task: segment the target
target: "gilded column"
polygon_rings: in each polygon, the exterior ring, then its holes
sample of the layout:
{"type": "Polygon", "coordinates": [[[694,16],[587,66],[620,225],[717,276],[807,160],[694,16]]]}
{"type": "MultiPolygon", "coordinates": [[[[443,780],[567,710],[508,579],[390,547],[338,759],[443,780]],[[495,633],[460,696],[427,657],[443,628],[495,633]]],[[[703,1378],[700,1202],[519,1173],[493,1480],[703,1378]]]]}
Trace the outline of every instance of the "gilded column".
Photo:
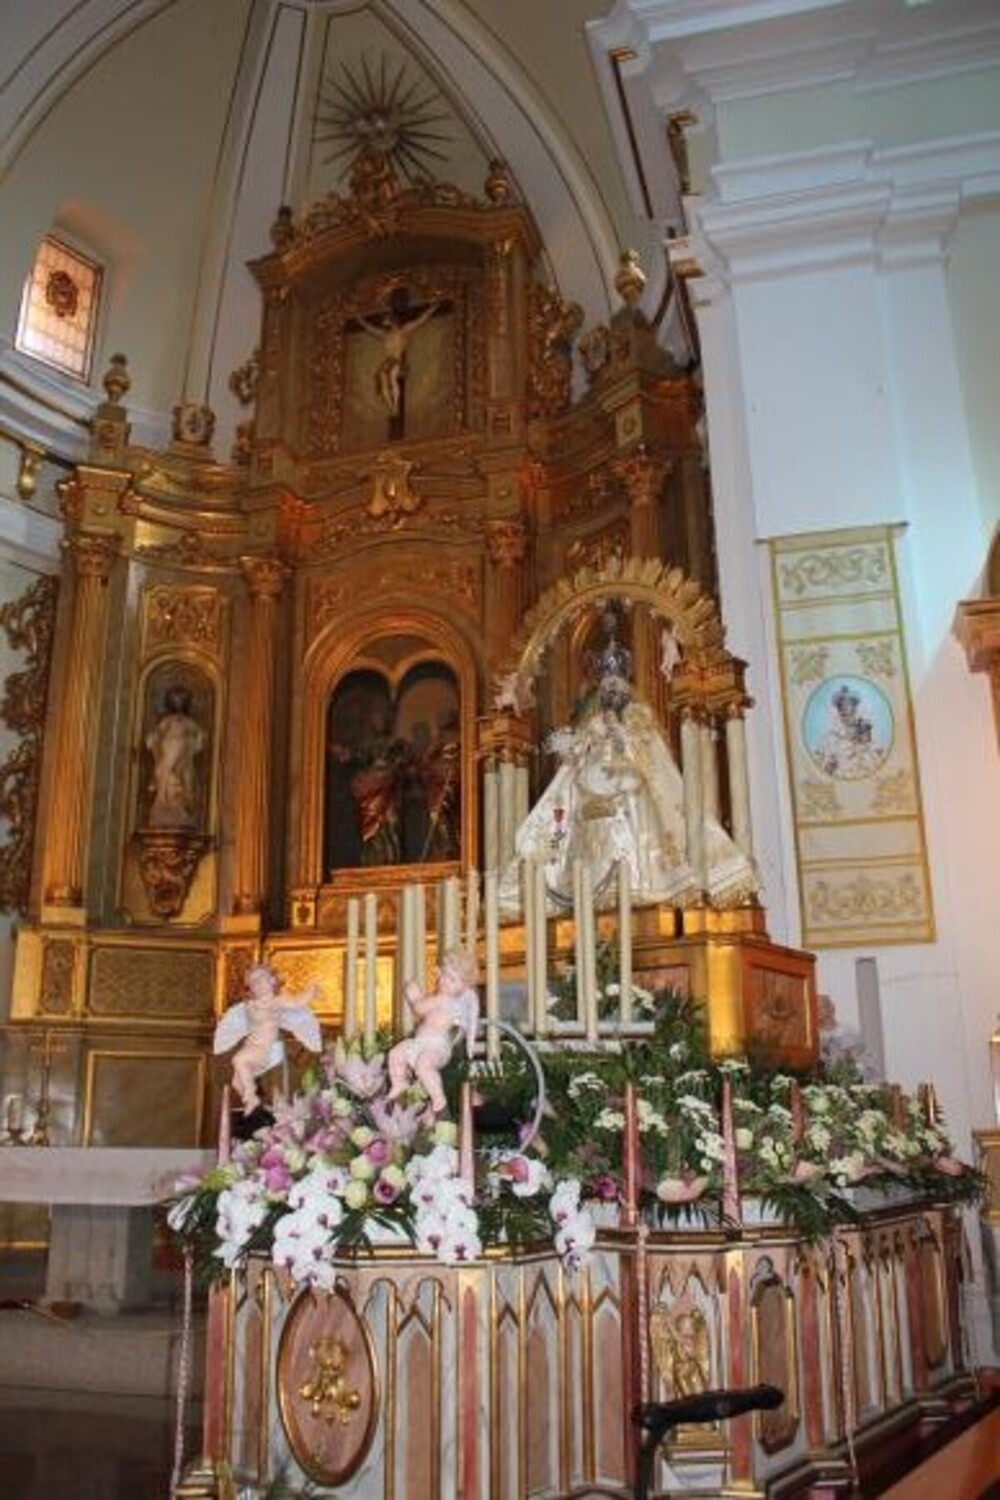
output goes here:
{"type": "Polygon", "coordinates": [[[268,795],[270,780],[275,633],[278,601],[289,570],[274,557],[245,557],[240,560],[250,593],[250,622],[240,732],[241,754],[236,814],[233,884],[233,904],[236,914],[251,915],[260,912],[265,897],[267,873],[268,795]]]}
{"type": "Polygon", "coordinates": [[[490,639],[490,654],[494,662],[501,661],[520,624],[523,610],[523,571],[527,548],[527,533],[523,520],[517,515],[489,521],[486,528],[488,552],[491,564],[486,616],[490,639]]]}
{"type": "MultiPolygon", "coordinates": [[[[612,469],[625,488],[629,502],[629,544],[631,555],[641,558],[660,558],[658,503],[664,479],[670,465],[650,455],[642,445],[636,451],[615,461],[612,469]]],[[[641,696],[658,708],[662,679],[659,672],[658,633],[656,622],[646,613],[637,614],[634,622],[632,642],[635,680],[641,696]]]]}
{"type": "Polygon", "coordinates": [[[696,714],[689,708],[684,708],[681,726],[681,743],[685,818],[688,861],[702,891],[707,883],[706,865],[704,787],[701,760],[701,729],[696,714]]]}
{"type": "Polygon", "coordinates": [[[729,710],[726,722],[728,773],[733,838],[742,851],[752,858],[753,848],[749,784],[744,716],[741,709],[734,707],[729,710]]]}
{"type": "Polygon", "coordinates": [[[108,616],[108,582],[117,550],[115,538],[78,532],[62,543],[76,577],[68,633],[68,650],[54,731],[55,749],[46,832],[44,837],[43,904],[61,908],[82,908],[87,841],[89,832],[102,652],[108,616]]]}

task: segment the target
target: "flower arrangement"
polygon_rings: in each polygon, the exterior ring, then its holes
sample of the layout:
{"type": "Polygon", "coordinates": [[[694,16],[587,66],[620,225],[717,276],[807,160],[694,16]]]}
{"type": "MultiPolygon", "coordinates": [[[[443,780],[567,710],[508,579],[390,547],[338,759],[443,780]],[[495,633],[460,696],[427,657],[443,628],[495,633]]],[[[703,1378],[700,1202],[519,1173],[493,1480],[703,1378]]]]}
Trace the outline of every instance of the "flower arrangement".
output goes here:
{"type": "Polygon", "coordinates": [[[923,1100],[905,1098],[900,1089],[865,1081],[856,1067],[842,1063],[799,1077],[770,1070],[753,1058],[711,1058],[702,1006],[686,997],[665,991],[655,998],[655,1029],[645,1037],[584,1047],[558,1039],[539,1044],[547,1099],[540,1136],[524,1148],[516,1124],[531,1116],[537,1082],[520,1049],[505,1046],[500,1069],[452,1062],[446,1083],[453,1102],[461,1076],[472,1076],[484,1123],[492,1105],[513,1139],[477,1149],[472,1176],[461,1171],[456,1126],[432,1114],[419,1083],[391,1104],[384,1046],[337,1045],[307,1073],[295,1098],[273,1105],[274,1121],[234,1148],[229,1161],[180,1186],[168,1222],[210,1275],[220,1275],[249,1252],[266,1253],[297,1281],[330,1287],[336,1254],[381,1243],[410,1244],[450,1265],[475,1260],[489,1248],[551,1241],[570,1269],[581,1263],[595,1241],[597,1218],[616,1220],[623,1193],[624,1093],[634,1089],[641,1164],[641,1206],[652,1225],[665,1227],[694,1213],[721,1224],[728,1131],[740,1195],[757,1195],[774,1214],[810,1238],[857,1217],[857,1189],[894,1189],[942,1200],[973,1199],[982,1191],[980,1175],[956,1160],[943,1127],[923,1100]],[[721,1110],[725,1082],[732,1117],[721,1110]]]}
{"type": "Polygon", "coordinates": [[[594,1226],[575,1180],[557,1177],[541,1159],[517,1147],[493,1146],[480,1156],[474,1182],[461,1174],[456,1125],[429,1112],[423,1090],[416,1083],[402,1100],[389,1103],[385,1050],[338,1044],[304,1077],[302,1090],[290,1101],[273,1104],[273,1122],[233,1148],[230,1160],[210,1169],[202,1178],[182,1182],[167,1218],[172,1230],[196,1251],[206,1274],[218,1276],[252,1251],[266,1253],[296,1281],[332,1288],[334,1256],[350,1248],[378,1243],[409,1243],[451,1265],[482,1256],[485,1243],[520,1243],[551,1237],[568,1268],[576,1267],[594,1240],[594,1226]]]}

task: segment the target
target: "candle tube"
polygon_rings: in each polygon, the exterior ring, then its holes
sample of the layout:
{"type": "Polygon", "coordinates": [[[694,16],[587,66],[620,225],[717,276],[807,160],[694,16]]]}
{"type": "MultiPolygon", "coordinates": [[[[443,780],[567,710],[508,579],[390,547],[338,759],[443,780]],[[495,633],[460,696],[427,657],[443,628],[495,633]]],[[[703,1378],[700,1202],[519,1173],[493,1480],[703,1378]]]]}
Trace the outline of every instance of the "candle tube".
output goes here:
{"type": "MultiPolygon", "coordinates": [[[[488,1023],[500,1020],[499,911],[498,878],[496,870],[488,870],[484,877],[484,928],[486,971],[485,1015],[488,1023]]],[[[500,1037],[495,1025],[487,1025],[487,1056],[490,1061],[498,1061],[500,1053],[500,1037]]]]}
{"type": "Polygon", "coordinates": [[[410,884],[402,886],[401,897],[400,927],[398,935],[397,960],[397,981],[399,1024],[402,1030],[408,1032],[413,1029],[413,1013],[405,998],[405,988],[415,971],[414,951],[415,943],[414,899],[416,888],[410,884]]]}
{"type": "Polygon", "coordinates": [[[377,1027],[377,895],[373,892],[367,892],[364,899],[364,951],[365,973],[364,1006],[364,1042],[367,1049],[374,1045],[377,1027]]]}
{"type": "Polygon", "coordinates": [[[421,883],[414,886],[413,901],[413,938],[412,943],[413,977],[421,992],[425,992],[427,986],[426,963],[426,947],[427,911],[426,886],[421,883]]]}
{"type": "Polygon", "coordinates": [[[722,1210],[724,1224],[737,1225],[741,1223],[741,1216],[732,1099],[732,1081],[727,1075],[722,1083],[721,1117],[721,1131],[723,1139],[723,1187],[722,1210]]]}
{"type": "Polygon", "coordinates": [[[484,840],[484,868],[487,872],[499,868],[500,857],[499,773],[495,762],[489,762],[483,773],[483,818],[484,840]]]}
{"type": "Polygon", "coordinates": [[[596,937],[592,882],[590,869],[585,863],[581,863],[580,891],[581,897],[581,915],[583,920],[585,961],[584,976],[584,1016],[585,1034],[588,1041],[596,1043],[598,1036],[598,1018],[596,976],[596,937]]]}
{"type": "Polygon", "coordinates": [[[502,760],[499,769],[499,854],[501,867],[505,867],[514,856],[515,850],[516,816],[515,807],[516,780],[514,763],[508,760],[502,760]]]}
{"type": "Polygon", "coordinates": [[[360,905],[357,897],[350,897],[347,903],[347,942],[345,958],[343,1031],[344,1038],[351,1041],[357,1033],[357,995],[360,917],[360,905]]]}
{"type": "Polygon", "coordinates": [[[794,1141],[799,1144],[802,1140],[805,1132],[805,1116],[803,1096],[801,1088],[797,1080],[792,1080],[790,1090],[790,1097],[789,1101],[792,1120],[792,1132],[794,1141]]]}
{"type": "Polygon", "coordinates": [[[479,917],[479,878],[477,870],[471,869],[466,874],[465,939],[467,951],[474,956],[477,952],[479,917]]]}
{"type": "Polygon", "coordinates": [[[443,949],[446,951],[459,945],[461,935],[460,926],[460,886],[457,876],[450,876],[443,882],[443,921],[442,925],[443,949]]]}
{"type": "Polygon", "coordinates": [[[228,1083],[223,1086],[221,1098],[218,1145],[218,1165],[224,1165],[229,1162],[231,1149],[231,1088],[228,1083]]]}
{"type": "Polygon", "coordinates": [[[585,1023],[586,1006],[585,1001],[585,956],[586,938],[584,927],[582,892],[582,867],[579,859],[574,859],[572,866],[572,883],[574,926],[574,944],[576,987],[576,1021],[583,1027],[585,1023]]]}
{"type": "Polygon", "coordinates": [[[23,1100],[21,1094],[13,1093],[7,1097],[5,1104],[5,1121],[7,1133],[12,1136],[18,1135],[23,1127],[23,1100]]]}
{"type": "Polygon", "coordinates": [[[473,1120],[472,1087],[471,1081],[467,1078],[461,1082],[459,1105],[460,1118],[459,1125],[459,1175],[474,1191],[475,1183],[474,1154],[474,1127],[473,1120]]]}
{"type": "Polygon", "coordinates": [[[535,924],[537,916],[535,897],[535,860],[526,857],[521,863],[522,897],[526,992],[526,1019],[528,1027],[534,1027],[537,1019],[537,949],[535,939],[535,924]]]}
{"type": "Polygon", "coordinates": [[[621,1222],[624,1227],[634,1227],[638,1222],[640,1179],[640,1150],[636,1088],[634,1081],[630,1079],[625,1083],[623,1106],[624,1121],[623,1140],[623,1184],[621,1222]]]}
{"type": "Polygon", "coordinates": [[[633,974],[631,917],[632,913],[631,890],[631,870],[627,859],[622,858],[618,865],[618,929],[620,976],[620,1026],[625,1027],[632,1022],[632,992],[633,974]]]}
{"type": "Polygon", "coordinates": [[[535,908],[534,933],[535,947],[536,1000],[534,1023],[536,1036],[545,1036],[548,1030],[548,959],[545,864],[539,861],[534,867],[534,883],[532,895],[535,908]]]}

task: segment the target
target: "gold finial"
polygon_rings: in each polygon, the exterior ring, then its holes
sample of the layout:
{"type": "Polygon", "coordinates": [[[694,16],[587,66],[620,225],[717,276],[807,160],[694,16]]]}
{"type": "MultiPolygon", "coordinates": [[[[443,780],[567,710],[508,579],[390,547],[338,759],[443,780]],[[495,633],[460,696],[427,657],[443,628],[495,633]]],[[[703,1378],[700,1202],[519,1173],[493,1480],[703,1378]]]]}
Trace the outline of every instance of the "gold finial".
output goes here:
{"type": "Polygon", "coordinates": [[[488,173],[485,183],[485,193],[490,202],[496,205],[501,205],[509,202],[513,194],[513,186],[511,177],[506,163],[498,159],[490,161],[488,173]]]}
{"type": "Polygon", "coordinates": [[[117,406],[121,404],[123,398],[130,388],[131,381],[127,368],[127,356],[121,353],[116,353],[111,356],[110,365],[103,378],[102,383],[110,405],[117,406]]]}
{"type": "Polygon", "coordinates": [[[278,208],[276,217],[270,229],[270,239],[275,250],[280,253],[289,247],[294,241],[296,234],[291,206],[283,205],[278,208]]]}
{"type": "Polygon", "coordinates": [[[639,253],[633,249],[624,249],[621,254],[619,268],[615,277],[614,284],[616,290],[628,308],[632,308],[639,301],[645,288],[647,279],[641,267],[639,253]]]}

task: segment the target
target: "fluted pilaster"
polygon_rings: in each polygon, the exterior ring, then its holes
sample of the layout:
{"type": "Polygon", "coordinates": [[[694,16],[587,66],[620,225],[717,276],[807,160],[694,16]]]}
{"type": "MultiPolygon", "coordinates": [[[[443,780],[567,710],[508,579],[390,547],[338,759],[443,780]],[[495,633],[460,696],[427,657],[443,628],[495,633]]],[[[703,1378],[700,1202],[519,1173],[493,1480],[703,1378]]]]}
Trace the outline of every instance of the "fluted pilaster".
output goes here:
{"type": "Polygon", "coordinates": [[[62,543],[74,580],[63,691],[58,697],[54,727],[55,753],[46,829],[44,834],[43,899],[46,905],[69,908],[82,906],[87,843],[90,821],[102,653],[107,624],[108,606],[107,586],[117,550],[115,538],[78,532],[62,543]]]}
{"type": "Polygon", "coordinates": [[[247,655],[243,686],[233,877],[233,905],[237,914],[255,914],[261,910],[266,892],[268,843],[268,792],[270,783],[275,641],[278,600],[289,572],[283,563],[272,557],[243,557],[240,561],[251,597],[247,655]]]}

